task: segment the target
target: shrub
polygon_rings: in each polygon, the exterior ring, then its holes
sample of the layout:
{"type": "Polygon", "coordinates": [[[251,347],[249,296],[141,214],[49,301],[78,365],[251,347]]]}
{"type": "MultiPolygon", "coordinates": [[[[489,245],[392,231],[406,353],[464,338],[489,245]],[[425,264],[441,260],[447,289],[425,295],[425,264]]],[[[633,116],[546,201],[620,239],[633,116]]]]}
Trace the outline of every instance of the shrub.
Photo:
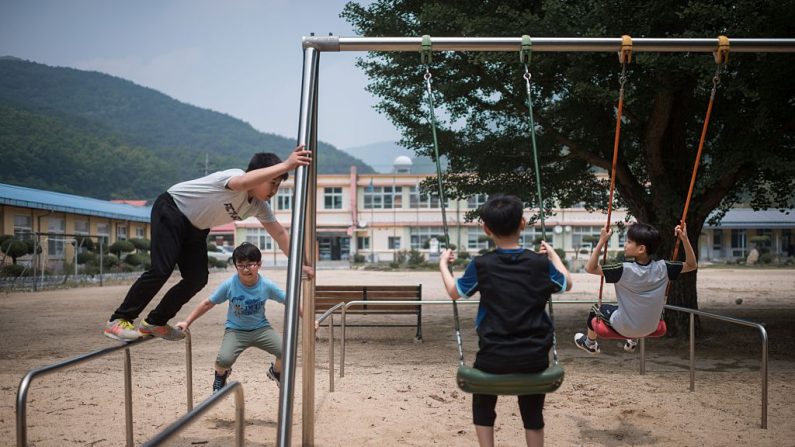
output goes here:
{"type": "Polygon", "coordinates": [[[773,261],[774,257],[772,253],[765,253],[761,255],[760,254],[759,261],[760,263],[765,264],[771,264],[773,261]]]}
{"type": "Polygon", "coordinates": [[[121,254],[127,252],[131,252],[135,250],[133,243],[128,240],[118,240],[112,244],[109,248],[109,252],[114,254],[121,259],[121,254]]]}
{"type": "Polygon", "coordinates": [[[364,263],[366,259],[365,256],[357,253],[358,254],[354,254],[354,263],[360,264],[358,263],[364,263]]]}
{"type": "Polygon", "coordinates": [[[120,265],[121,263],[120,259],[117,256],[113,255],[104,255],[103,258],[102,262],[103,264],[103,268],[110,268],[115,267],[120,265]]]}
{"type": "Polygon", "coordinates": [[[96,265],[98,261],[98,254],[88,251],[78,254],[77,259],[78,264],[89,264],[96,265]]]}
{"type": "Polygon", "coordinates": [[[18,258],[32,252],[32,250],[28,250],[28,245],[24,242],[20,240],[15,239],[12,237],[9,239],[5,239],[0,246],[0,250],[8,256],[12,258],[13,264],[16,264],[17,258],[18,258]]]}
{"type": "Polygon", "coordinates": [[[208,257],[208,266],[218,268],[226,268],[228,264],[225,260],[212,257],[208,257]]]}
{"type": "Polygon", "coordinates": [[[128,264],[132,266],[141,266],[142,263],[143,265],[143,257],[140,255],[135,253],[131,253],[124,258],[124,263],[128,264]]]}
{"type": "Polygon", "coordinates": [[[458,260],[466,260],[471,258],[471,254],[470,256],[469,252],[459,252],[457,256],[458,260]]]}
{"type": "Polygon", "coordinates": [[[18,277],[23,275],[23,273],[26,273],[26,267],[21,265],[13,264],[8,264],[0,268],[0,277],[18,277]]]}
{"type": "Polygon", "coordinates": [[[136,250],[141,251],[149,251],[151,247],[151,241],[147,239],[143,238],[134,238],[129,240],[132,243],[136,250]]]}
{"type": "Polygon", "coordinates": [[[408,264],[412,266],[417,266],[421,265],[425,262],[425,258],[423,254],[417,250],[413,250],[409,251],[408,264]]]}

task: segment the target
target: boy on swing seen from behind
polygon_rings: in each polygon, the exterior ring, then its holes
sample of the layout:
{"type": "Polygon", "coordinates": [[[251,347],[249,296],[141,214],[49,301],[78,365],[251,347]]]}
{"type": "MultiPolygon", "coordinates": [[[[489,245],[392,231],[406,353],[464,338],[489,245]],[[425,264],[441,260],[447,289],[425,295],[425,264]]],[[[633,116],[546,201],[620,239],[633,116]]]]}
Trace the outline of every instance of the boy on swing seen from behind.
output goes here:
{"type": "Polygon", "coordinates": [[[587,322],[587,334],[577,333],[574,340],[577,347],[591,354],[600,353],[597,337],[591,322],[594,317],[603,321],[621,336],[628,337],[623,350],[630,352],[635,351],[636,341],[631,339],[648,336],[657,329],[665,305],[666,291],[669,280],[676,280],[679,274],[697,270],[696,256],[686,234],[686,224],[676,226],[675,235],[682,241],[686,258],[685,263],[675,261],[651,260],[661,241],[659,231],[650,225],[642,223],[634,223],[628,227],[624,251],[624,256],[635,261],[599,266],[599,257],[613,232],[602,228],[600,238],[585,267],[588,273],[604,276],[605,283],[614,283],[618,305],[603,304],[598,309],[596,304],[589,314],[587,322]]]}
{"type": "MultiPolygon", "coordinates": [[[[531,373],[546,370],[549,365],[549,352],[553,343],[553,323],[544,309],[552,294],[570,290],[572,285],[570,275],[557,253],[544,240],[538,253],[520,247],[519,238],[526,225],[523,215],[523,204],[519,198],[509,195],[497,195],[490,198],[481,208],[481,217],[485,234],[495,242],[496,249],[473,259],[467,266],[463,276],[456,281],[448,267],[454,253],[448,249],[441,254],[439,266],[445,288],[452,300],[480,293],[480,302],[475,324],[479,339],[479,347],[474,365],[475,369],[494,374],[531,373]]],[[[545,394],[517,396],[528,446],[542,446],[544,434],[543,410],[545,394]]],[[[473,418],[480,447],[494,446],[494,431],[496,395],[473,394],[473,418]]]]}

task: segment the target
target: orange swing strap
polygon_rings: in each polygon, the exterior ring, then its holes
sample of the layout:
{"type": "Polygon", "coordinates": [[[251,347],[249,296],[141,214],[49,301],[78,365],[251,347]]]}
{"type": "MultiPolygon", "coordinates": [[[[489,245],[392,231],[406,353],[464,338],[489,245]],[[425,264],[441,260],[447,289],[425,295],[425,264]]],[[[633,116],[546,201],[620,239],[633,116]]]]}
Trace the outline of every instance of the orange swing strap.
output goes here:
{"type": "MultiPolygon", "coordinates": [[[[617,164],[619,149],[621,124],[624,100],[624,88],[626,81],[626,65],[631,62],[632,52],[632,40],[629,35],[623,35],[621,48],[618,53],[619,61],[622,65],[622,70],[620,78],[620,85],[618,102],[614,143],[611,171],[606,225],[605,227],[609,232],[611,219],[617,164]]],[[[598,300],[598,306],[601,308],[604,284],[604,276],[601,276],[598,300]]],[[[603,249],[603,264],[607,261],[608,251],[606,245],[603,249]]]]}
{"type": "MultiPolygon", "coordinates": [[[[726,36],[718,36],[718,47],[713,53],[716,64],[716,70],[712,82],[712,88],[706,112],[701,134],[690,182],[682,215],[680,221],[680,225],[684,225],[688,211],[700,163],[709,123],[718,85],[720,81],[720,70],[727,63],[730,49],[729,40],[726,36]]],[[[679,240],[677,237],[674,247],[671,260],[677,260],[679,245],[679,240]]],[[[670,289],[669,286],[666,291],[666,298],[670,289]]]]}

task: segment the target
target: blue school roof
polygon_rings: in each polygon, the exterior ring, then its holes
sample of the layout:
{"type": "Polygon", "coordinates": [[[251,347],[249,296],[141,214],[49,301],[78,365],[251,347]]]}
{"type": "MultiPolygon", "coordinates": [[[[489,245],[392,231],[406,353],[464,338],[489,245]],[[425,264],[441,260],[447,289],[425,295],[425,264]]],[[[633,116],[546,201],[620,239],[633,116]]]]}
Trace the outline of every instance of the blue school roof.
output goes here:
{"type": "Polygon", "coordinates": [[[0,205],[5,205],[62,212],[115,219],[142,222],[150,222],[151,206],[141,207],[124,204],[114,203],[108,201],[74,195],[28,188],[0,183],[0,205]]]}
{"type": "Polygon", "coordinates": [[[783,212],[778,209],[772,209],[755,211],[748,208],[735,208],[728,211],[722,220],[716,225],[705,224],[704,228],[743,229],[762,229],[785,228],[795,228],[795,209],[785,209],[783,212]]]}

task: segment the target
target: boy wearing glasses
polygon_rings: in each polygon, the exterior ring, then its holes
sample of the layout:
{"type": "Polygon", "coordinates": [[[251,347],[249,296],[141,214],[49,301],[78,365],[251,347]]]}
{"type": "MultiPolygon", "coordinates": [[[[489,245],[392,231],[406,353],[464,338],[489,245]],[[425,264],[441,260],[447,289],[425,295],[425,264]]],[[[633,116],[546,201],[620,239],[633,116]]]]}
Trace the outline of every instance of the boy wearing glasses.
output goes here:
{"type": "Polygon", "coordinates": [[[280,303],[284,303],[286,293],[273,282],[260,275],[261,255],[260,249],[250,243],[243,243],[234,250],[232,257],[237,270],[236,274],[224,282],[206,299],[191,312],[185,321],[177,323],[176,327],[185,332],[193,322],[215,306],[225,301],[229,302],[224,334],[220,349],[215,362],[215,378],[213,384],[213,393],[225,386],[233,365],[240,354],[249,347],[256,347],[269,353],[277,358],[267,371],[267,377],[280,384],[282,348],[282,336],[272,328],[265,315],[265,303],[270,299],[280,303]]]}

